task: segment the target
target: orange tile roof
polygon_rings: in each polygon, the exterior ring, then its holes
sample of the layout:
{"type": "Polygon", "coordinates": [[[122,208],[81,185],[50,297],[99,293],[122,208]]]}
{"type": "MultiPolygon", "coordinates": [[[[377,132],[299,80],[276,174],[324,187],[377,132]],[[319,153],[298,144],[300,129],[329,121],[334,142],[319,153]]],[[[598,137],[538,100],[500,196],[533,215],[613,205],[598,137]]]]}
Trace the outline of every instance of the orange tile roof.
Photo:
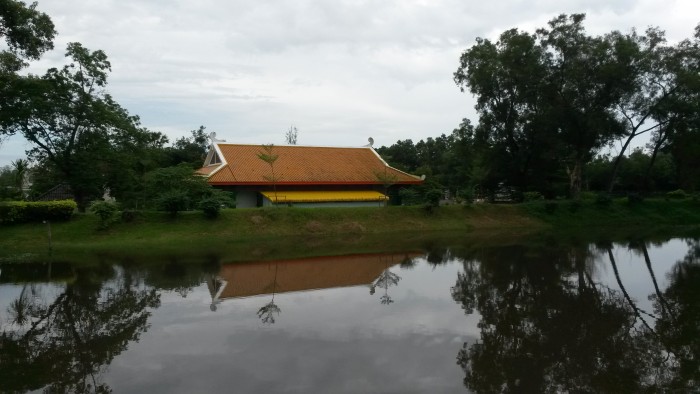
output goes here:
{"type": "MultiPolygon", "coordinates": [[[[394,184],[415,184],[423,182],[419,177],[405,173],[387,165],[371,147],[351,148],[332,147],[280,146],[275,145],[271,154],[279,156],[274,164],[275,176],[278,185],[311,184],[382,184],[378,177],[384,177],[394,184]]],[[[269,164],[259,158],[258,154],[264,151],[262,145],[249,145],[216,143],[225,164],[205,167],[197,171],[203,175],[208,175],[208,183],[215,185],[270,185],[269,177],[271,173],[269,164]],[[215,167],[212,172],[208,167],[215,167]]]]}

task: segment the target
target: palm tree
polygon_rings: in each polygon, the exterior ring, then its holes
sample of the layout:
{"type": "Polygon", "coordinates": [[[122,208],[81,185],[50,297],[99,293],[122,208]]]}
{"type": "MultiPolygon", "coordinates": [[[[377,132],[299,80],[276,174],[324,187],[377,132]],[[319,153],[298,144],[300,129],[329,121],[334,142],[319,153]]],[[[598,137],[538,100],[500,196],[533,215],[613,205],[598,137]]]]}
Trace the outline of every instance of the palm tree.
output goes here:
{"type": "Polygon", "coordinates": [[[20,326],[24,326],[30,319],[32,311],[34,308],[34,296],[35,291],[32,287],[31,296],[26,292],[27,288],[27,284],[24,284],[19,297],[15,300],[11,302],[8,308],[8,312],[12,318],[12,322],[20,326]]]}
{"type": "Polygon", "coordinates": [[[15,185],[23,200],[24,198],[24,193],[23,188],[25,183],[25,179],[29,168],[29,161],[25,159],[18,159],[11,162],[11,164],[14,170],[15,181],[15,185]]]}

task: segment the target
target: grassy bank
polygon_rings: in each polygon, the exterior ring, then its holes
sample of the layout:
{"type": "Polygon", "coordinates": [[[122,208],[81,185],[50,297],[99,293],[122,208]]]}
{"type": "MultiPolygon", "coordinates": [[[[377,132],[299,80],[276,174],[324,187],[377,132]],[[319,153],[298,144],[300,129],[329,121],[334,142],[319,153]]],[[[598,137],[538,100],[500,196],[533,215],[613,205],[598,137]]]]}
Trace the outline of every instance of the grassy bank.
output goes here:
{"type": "MultiPolygon", "coordinates": [[[[621,200],[603,207],[589,200],[579,203],[569,201],[528,203],[516,205],[501,205],[481,204],[469,206],[444,206],[428,212],[421,207],[299,209],[295,208],[237,209],[222,211],[221,216],[214,220],[205,219],[200,212],[186,212],[173,219],[160,212],[144,212],[131,222],[113,224],[108,230],[98,230],[97,218],[92,215],[77,215],[69,222],[52,224],[52,248],[55,256],[72,259],[98,255],[106,256],[132,254],[141,256],[186,255],[200,256],[211,251],[224,251],[229,260],[248,260],[274,256],[277,251],[296,251],[301,256],[311,250],[335,254],[356,249],[359,243],[365,252],[403,250],[436,238],[472,238],[476,242],[551,230],[564,234],[608,232],[612,229],[635,228],[634,232],[700,225],[700,203],[689,200],[647,200],[633,205],[621,200]]],[[[48,252],[46,224],[0,225],[0,260],[34,259],[48,252]]]]}

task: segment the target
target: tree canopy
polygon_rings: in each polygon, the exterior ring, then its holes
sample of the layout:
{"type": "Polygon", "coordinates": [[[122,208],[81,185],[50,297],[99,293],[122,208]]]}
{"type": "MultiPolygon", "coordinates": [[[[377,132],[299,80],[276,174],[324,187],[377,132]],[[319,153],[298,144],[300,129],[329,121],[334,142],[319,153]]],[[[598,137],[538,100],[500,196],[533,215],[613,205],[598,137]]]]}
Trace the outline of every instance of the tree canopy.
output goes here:
{"type": "Polygon", "coordinates": [[[48,15],[37,10],[37,2],[28,5],[22,1],[8,0],[0,0],[0,38],[4,39],[9,49],[0,52],[0,71],[11,70],[16,71],[16,66],[23,65],[23,59],[38,60],[43,53],[53,48],[53,42],[56,32],[53,23],[48,15]]]}
{"type": "Polygon", "coordinates": [[[695,30],[693,37],[674,44],[668,43],[662,30],[652,27],[641,33],[634,30],[626,33],[615,31],[600,35],[586,33],[583,13],[555,17],[546,26],[531,32],[514,29],[505,30],[496,40],[480,38],[462,54],[454,78],[460,89],[475,95],[478,120],[473,126],[466,120],[451,134],[419,141],[401,140],[391,146],[377,149],[387,161],[401,169],[427,174],[451,191],[468,190],[494,191],[501,185],[509,185],[523,191],[537,191],[546,197],[567,196],[575,198],[585,189],[611,192],[616,187],[625,191],[683,187],[694,190],[700,185],[696,152],[700,139],[697,109],[700,105],[700,24],[695,30]],[[652,135],[649,147],[632,154],[629,149],[633,140],[644,134],[652,135]]]}
{"type": "Polygon", "coordinates": [[[149,146],[160,147],[167,139],[159,133],[153,133],[140,127],[138,116],[132,116],[105,91],[110,64],[105,53],[99,50],[91,51],[78,43],[69,43],[66,55],[71,61],[61,68],[51,68],[42,76],[28,75],[17,80],[20,89],[15,92],[14,101],[8,108],[10,112],[0,120],[0,125],[5,135],[19,134],[35,145],[27,153],[35,162],[49,164],[71,188],[80,207],[84,208],[87,201],[103,194],[115,172],[122,173],[124,161],[117,158],[138,160],[138,148],[145,148],[149,146]],[[120,150],[128,150],[130,158],[119,155],[120,150]]]}

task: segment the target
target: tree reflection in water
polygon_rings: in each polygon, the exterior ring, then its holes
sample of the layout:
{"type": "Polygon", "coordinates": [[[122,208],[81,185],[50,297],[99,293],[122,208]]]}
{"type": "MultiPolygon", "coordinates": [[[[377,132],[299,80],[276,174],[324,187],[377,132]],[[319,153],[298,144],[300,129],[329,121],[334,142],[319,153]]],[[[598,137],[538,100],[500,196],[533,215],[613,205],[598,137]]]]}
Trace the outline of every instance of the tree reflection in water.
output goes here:
{"type": "Polygon", "coordinates": [[[150,315],[148,308],[156,308],[161,303],[155,289],[147,289],[126,272],[110,269],[98,271],[77,270],[75,280],[63,286],[53,300],[48,300],[46,295],[34,290],[29,298],[25,287],[17,300],[13,301],[8,312],[12,319],[7,326],[3,326],[0,338],[0,392],[12,392],[43,389],[48,392],[111,392],[110,388],[100,381],[100,373],[114,358],[126,349],[130,341],[135,341],[147,328],[147,320],[150,315]]]}
{"type": "Polygon", "coordinates": [[[275,323],[275,314],[279,315],[281,313],[281,309],[276,305],[274,301],[277,285],[277,278],[278,268],[279,264],[275,264],[275,271],[273,280],[271,284],[271,290],[272,298],[270,302],[266,304],[258,310],[257,315],[261,320],[263,324],[267,325],[271,325],[275,323]]]}
{"type": "Polygon", "coordinates": [[[377,287],[384,289],[384,294],[380,298],[380,303],[384,305],[389,305],[394,302],[392,298],[388,295],[388,288],[392,286],[396,286],[401,279],[401,277],[394,273],[389,270],[389,261],[385,259],[385,268],[382,272],[377,278],[370,286],[370,295],[375,294],[377,287]]]}
{"type": "Polygon", "coordinates": [[[481,338],[477,343],[465,344],[458,354],[457,362],[465,371],[464,385],[477,393],[566,392],[598,393],[639,392],[688,392],[697,386],[699,373],[700,303],[697,286],[700,281],[700,246],[694,241],[685,259],[677,263],[670,275],[670,286],[664,291],[659,290],[645,243],[630,243],[630,249],[644,256],[646,267],[655,286],[654,294],[650,295],[654,308],[654,313],[640,309],[628,294],[615,261],[611,243],[602,243],[595,246],[558,248],[550,245],[546,248],[513,247],[484,250],[463,257],[464,272],[459,274],[451,295],[468,314],[479,311],[481,338]],[[596,261],[604,263],[607,259],[612,267],[618,288],[593,280],[596,261]]]}
{"type": "Polygon", "coordinates": [[[696,240],[688,242],[689,249],[685,257],[674,265],[669,275],[669,285],[663,293],[651,297],[656,313],[662,317],[656,321],[656,332],[664,348],[672,358],[667,362],[669,371],[664,382],[669,391],[675,391],[680,392],[696,390],[700,387],[700,241],[696,240]]]}

